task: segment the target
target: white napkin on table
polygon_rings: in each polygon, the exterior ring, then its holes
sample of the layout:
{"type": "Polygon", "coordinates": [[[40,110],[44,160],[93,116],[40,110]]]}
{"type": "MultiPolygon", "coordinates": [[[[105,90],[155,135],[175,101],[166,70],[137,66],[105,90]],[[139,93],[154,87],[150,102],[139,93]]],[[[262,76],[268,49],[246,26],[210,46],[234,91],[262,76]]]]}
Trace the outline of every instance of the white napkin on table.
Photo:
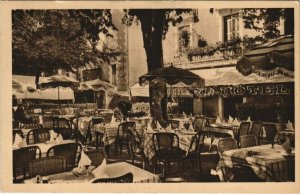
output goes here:
{"type": "Polygon", "coordinates": [[[216,124],[221,124],[221,120],[217,115],[216,124]]]}
{"type": "Polygon", "coordinates": [[[116,122],[116,118],[115,118],[113,113],[111,120],[111,123],[115,123],[116,122]]]}
{"type": "Polygon", "coordinates": [[[192,123],[191,121],[188,129],[190,131],[194,131],[194,128],[192,123]]]}
{"type": "Polygon", "coordinates": [[[97,167],[97,168],[92,171],[92,175],[93,174],[95,178],[109,178],[108,173],[107,175],[106,169],[107,163],[105,158],[102,162],[102,164],[97,167]]]}
{"type": "Polygon", "coordinates": [[[59,134],[56,139],[55,138],[56,143],[60,143],[64,141],[64,140],[61,134],[59,134]]]}
{"type": "Polygon", "coordinates": [[[21,144],[23,140],[21,136],[17,133],[15,136],[14,143],[13,144],[13,148],[17,148],[21,147],[21,144]]]}
{"type": "Polygon", "coordinates": [[[182,120],[180,120],[179,125],[179,130],[181,130],[185,129],[184,124],[182,120]]]}
{"type": "Polygon", "coordinates": [[[83,150],[82,150],[81,154],[81,158],[78,164],[78,171],[80,172],[84,172],[82,171],[86,170],[86,166],[87,166],[91,165],[91,161],[89,157],[85,154],[83,150]]]}
{"type": "Polygon", "coordinates": [[[239,122],[237,118],[235,118],[232,123],[235,125],[239,125],[239,122]]]}
{"type": "Polygon", "coordinates": [[[228,124],[232,124],[234,120],[233,119],[229,114],[228,124]]]}
{"type": "Polygon", "coordinates": [[[182,113],[183,118],[187,118],[187,116],[183,110],[183,115],[182,113]]]}
{"type": "Polygon", "coordinates": [[[43,125],[43,117],[40,115],[38,116],[39,124],[43,125]]]}
{"type": "Polygon", "coordinates": [[[153,131],[153,129],[151,123],[152,122],[148,122],[147,125],[147,131],[153,131]]]}
{"type": "Polygon", "coordinates": [[[50,142],[56,141],[55,140],[57,137],[59,135],[52,130],[50,130],[50,142]]]}
{"type": "Polygon", "coordinates": [[[290,140],[288,137],[285,142],[281,145],[285,152],[289,154],[291,151],[290,144],[290,140]]]}
{"type": "Polygon", "coordinates": [[[162,128],[159,122],[157,120],[156,127],[156,128],[160,130],[162,128]]]}
{"type": "Polygon", "coordinates": [[[171,125],[170,123],[166,128],[166,131],[171,131],[172,130],[171,125]]]}
{"type": "Polygon", "coordinates": [[[247,120],[247,122],[251,122],[251,120],[250,115],[247,120]]]}
{"type": "Polygon", "coordinates": [[[288,119],[287,128],[288,130],[293,131],[294,131],[293,125],[288,119]]]}

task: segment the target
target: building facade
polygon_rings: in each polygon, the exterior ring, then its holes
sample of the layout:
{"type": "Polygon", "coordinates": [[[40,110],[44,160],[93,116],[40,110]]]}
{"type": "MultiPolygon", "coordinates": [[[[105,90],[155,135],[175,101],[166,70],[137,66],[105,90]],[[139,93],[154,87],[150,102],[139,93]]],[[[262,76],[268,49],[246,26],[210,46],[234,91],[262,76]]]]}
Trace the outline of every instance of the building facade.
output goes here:
{"type": "MultiPolygon", "coordinates": [[[[213,50],[218,46],[234,40],[239,37],[254,37],[262,33],[251,29],[244,28],[243,13],[241,9],[198,9],[192,12],[198,16],[198,20],[194,20],[192,14],[187,14],[183,16],[183,22],[174,27],[170,26],[169,30],[163,43],[164,61],[166,66],[171,64],[183,68],[188,69],[204,78],[207,85],[213,84],[219,88],[224,86],[228,87],[234,85],[240,85],[238,82],[246,81],[247,77],[243,77],[236,69],[237,60],[247,50],[241,45],[235,44],[236,48],[229,50],[217,51],[213,50]],[[236,79],[236,83],[232,80],[236,79]]],[[[291,97],[293,92],[286,95],[262,95],[258,96],[240,95],[233,95],[229,96],[221,95],[198,95],[186,100],[189,104],[193,104],[193,112],[211,117],[228,118],[229,115],[235,117],[240,115],[238,108],[250,104],[255,104],[262,107],[267,106],[271,106],[285,102],[287,98],[291,97]]],[[[284,27],[282,19],[278,28],[281,34],[284,34],[284,27]]],[[[265,85],[263,81],[257,81],[254,86],[263,85],[265,85]]],[[[294,80],[283,77],[279,82],[288,80],[292,82],[294,80]]],[[[288,88],[293,88],[289,84],[284,86],[288,88]]],[[[287,105],[291,110],[292,105],[287,105]]],[[[273,88],[278,86],[269,86],[273,88]]]]}

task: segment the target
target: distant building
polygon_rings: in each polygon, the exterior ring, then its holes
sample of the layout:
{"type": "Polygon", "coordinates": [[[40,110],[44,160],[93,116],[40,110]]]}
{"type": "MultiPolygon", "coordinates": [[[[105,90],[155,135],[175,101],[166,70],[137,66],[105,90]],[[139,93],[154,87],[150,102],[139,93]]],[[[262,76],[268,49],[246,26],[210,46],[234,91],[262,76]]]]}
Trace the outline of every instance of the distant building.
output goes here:
{"type": "MultiPolygon", "coordinates": [[[[108,82],[116,87],[115,92],[121,95],[128,95],[129,87],[133,85],[137,82],[139,77],[147,72],[146,60],[146,56],[143,44],[142,33],[140,27],[141,26],[133,25],[129,27],[122,23],[123,14],[123,10],[113,9],[112,12],[112,17],[113,23],[118,30],[110,32],[113,34],[113,38],[100,37],[102,44],[100,46],[108,48],[120,53],[108,63],[101,61],[97,64],[88,64],[83,68],[78,69],[77,75],[71,75],[74,76],[81,82],[85,82],[97,79],[108,82]]],[[[107,91],[103,91],[101,92],[96,92],[96,94],[85,94],[85,98],[90,102],[95,102],[95,96],[99,96],[99,98],[103,99],[101,103],[96,100],[99,108],[108,108],[113,95],[114,94],[107,95],[107,91]]]]}

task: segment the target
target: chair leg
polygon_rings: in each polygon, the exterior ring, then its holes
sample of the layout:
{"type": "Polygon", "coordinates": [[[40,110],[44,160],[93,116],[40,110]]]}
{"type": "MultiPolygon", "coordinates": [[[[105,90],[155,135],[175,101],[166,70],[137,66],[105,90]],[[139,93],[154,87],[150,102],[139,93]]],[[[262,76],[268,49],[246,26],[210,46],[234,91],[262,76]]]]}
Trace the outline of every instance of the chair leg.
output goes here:
{"type": "Polygon", "coordinates": [[[109,152],[110,146],[108,145],[104,145],[105,152],[107,155],[108,156],[109,156],[109,152]]]}
{"type": "Polygon", "coordinates": [[[119,144],[115,143],[115,159],[118,151],[118,145],[119,144]]]}
{"type": "Polygon", "coordinates": [[[202,165],[201,158],[198,158],[198,162],[197,163],[199,164],[200,176],[203,177],[202,165]]]}
{"type": "Polygon", "coordinates": [[[163,179],[162,177],[164,183],[165,181],[165,173],[166,163],[164,161],[163,166],[162,173],[163,179]]]}
{"type": "Polygon", "coordinates": [[[99,145],[99,135],[100,134],[96,133],[96,149],[98,149],[99,145]]]}
{"type": "Polygon", "coordinates": [[[128,142],[126,145],[129,157],[131,156],[129,144],[128,142]]]}
{"type": "Polygon", "coordinates": [[[122,151],[122,144],[121,142],[119,149],[120,148],[119,152],[121,155],[122,151]]]}
{"type": "Polygon", "coordinates": [[[153,161],[154,165],[154,174],[156,174],[157,166],[157,161],[155,161],[157,160],[153,161]]]}

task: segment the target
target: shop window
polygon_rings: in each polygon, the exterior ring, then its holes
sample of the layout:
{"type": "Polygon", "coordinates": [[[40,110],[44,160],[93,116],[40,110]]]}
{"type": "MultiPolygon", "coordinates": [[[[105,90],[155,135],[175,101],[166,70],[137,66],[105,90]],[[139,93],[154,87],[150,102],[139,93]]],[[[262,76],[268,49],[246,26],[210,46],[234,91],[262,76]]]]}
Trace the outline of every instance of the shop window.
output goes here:
{"type": "Polygon", "coordinates": [[[239,19],[239,15],[237,12],[236,14],[230,15],[224,17],[224,42],[228,41],[235,38],[239,37],[240,35],[239,30],[240,32],[239,19]]]}

